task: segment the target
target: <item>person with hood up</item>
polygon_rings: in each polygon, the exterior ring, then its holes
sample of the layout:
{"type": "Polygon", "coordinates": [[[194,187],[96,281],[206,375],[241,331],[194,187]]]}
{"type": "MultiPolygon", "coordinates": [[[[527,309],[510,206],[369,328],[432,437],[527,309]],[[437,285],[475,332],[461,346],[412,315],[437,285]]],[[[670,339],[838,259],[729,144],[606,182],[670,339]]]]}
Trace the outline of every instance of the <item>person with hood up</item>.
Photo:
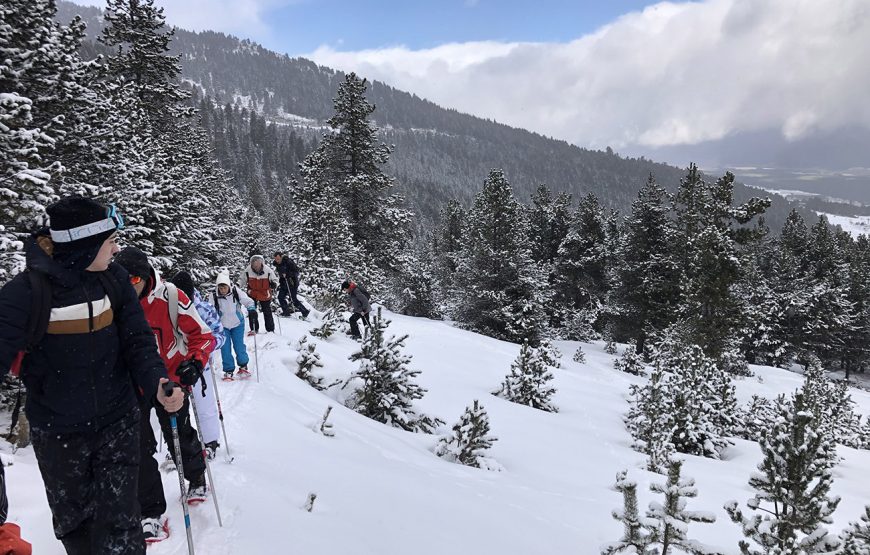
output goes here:
{"type": "MultiPolygon", "coordinates": [[[[266,264],[263,255],[255,255],[250,258],[249,264],[243,274],[243,281],[241,285],[246,289],[248,296],[258,304],[263,313],[265,322],[265,328],[267,332],[273,332],[275,327],[271,304],[273,296],[273,290],[277,288],[279,281],[277,276],[273,269],[266,264]]],[[[249,311],[250,334],[259,333],[259,319],[256,311],[249,311]]]]}
{"type": "Polygon", "coordinates": [[[249,358],[244,341],[244,319],[242,313],[243,306],[249,311],[255,311],[255,303],[248,295],[232,284],[227,273],[221,271],[216,278],[216,289],[212,296],[211,301],[220,317],[224,332],[225,339],[221,351],[222,365],[225,381],[232,381],[235,369],[234,362],[238,363],[239,377],[246,378],[251,376],[248,368],[249,358]],[[236,357],[234,361],[233,350],[235,350],[236,357]]]}

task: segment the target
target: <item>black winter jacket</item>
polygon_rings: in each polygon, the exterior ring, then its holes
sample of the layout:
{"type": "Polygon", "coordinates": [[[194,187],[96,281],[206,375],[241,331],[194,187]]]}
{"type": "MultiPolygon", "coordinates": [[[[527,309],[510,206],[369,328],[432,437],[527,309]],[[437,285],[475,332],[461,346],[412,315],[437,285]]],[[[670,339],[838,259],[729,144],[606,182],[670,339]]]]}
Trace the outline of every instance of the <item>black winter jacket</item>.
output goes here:
{"type": "Polygon", "coordinates": [[[292,283],[298,284],[300,271],[297,265],[292,259],[285,255],[280,264],[276,264],[275,269],[277,274],[292,283]]]}
{"type": "MultiPolygon", "coordinates": [[[[27,390],[26,415],[33,426],[59,432],[94,431],[119,419],[137,406],[137,389],[150,403],[155,400],[159,378],[167,376],[150,327],[126,271],[116,263],[110,264],[107,277],[118,285],[117,314],[112,310],[108,294],[97,274],[93,272],[68,270],[62,267],[34,242],[27,247],[27,267],[48,275],[52,290],[52,314],[48,329],[40,342],[25,359],[22,369],[22,378],[27,390]]],[[[19,274],[0,290],[0,367],[7,371],[18,352],[25,347],[28,314],[31,308],[31,283],[25,274],[19,274]]]]}

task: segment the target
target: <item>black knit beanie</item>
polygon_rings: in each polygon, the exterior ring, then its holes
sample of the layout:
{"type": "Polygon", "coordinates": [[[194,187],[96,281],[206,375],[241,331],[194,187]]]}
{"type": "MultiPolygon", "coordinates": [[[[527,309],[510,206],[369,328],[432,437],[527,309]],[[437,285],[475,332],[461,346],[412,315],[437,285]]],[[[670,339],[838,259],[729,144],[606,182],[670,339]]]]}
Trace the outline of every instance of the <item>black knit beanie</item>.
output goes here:
{"type": "Polygon", "coordinates": [[[176,273],[170,280],[176,287],[185,293],[190,300],[194,300],[194,291],[195,287],[191,275],[186,271],[183,270],[176,273]]]}
{"type": "Polygon", "coordinates": [[[108,211],[107,207],[93,200],[79,196],[70,196],[62,199],[47,207],[46,211],[49,217],[55,253],[66,253],[82,250],[92,250],[94,246],[99,246],[116,231],[115,227],[97,233],[72,240],[62,240],[67,238],[63,232],[108,219],[108,211]]]}
{"type": "Polygon", "coordinates": [[[114,257],[114,261],[120,265],[132,276],[137,276],[147,280],[151,275],[151,268],[146,254],[136,247],[127,247],[122,250],[114,257]]]}

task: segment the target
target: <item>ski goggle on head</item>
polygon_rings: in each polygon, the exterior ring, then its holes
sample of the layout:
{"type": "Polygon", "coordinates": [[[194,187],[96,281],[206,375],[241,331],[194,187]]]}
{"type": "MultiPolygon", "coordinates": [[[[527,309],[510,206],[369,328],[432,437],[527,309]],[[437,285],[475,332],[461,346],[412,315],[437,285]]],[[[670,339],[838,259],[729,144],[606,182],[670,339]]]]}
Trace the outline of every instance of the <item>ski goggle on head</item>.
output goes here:
{"type": "Polygon", "coordinates": [[[123,217],[114,204],[110,204],[107,208],[107,213],[105,219],[67,230],[50,230],[52,241],[59,243],[70,242],[93,236],[111,230],[123,230],[125,225],[123,217]]]}

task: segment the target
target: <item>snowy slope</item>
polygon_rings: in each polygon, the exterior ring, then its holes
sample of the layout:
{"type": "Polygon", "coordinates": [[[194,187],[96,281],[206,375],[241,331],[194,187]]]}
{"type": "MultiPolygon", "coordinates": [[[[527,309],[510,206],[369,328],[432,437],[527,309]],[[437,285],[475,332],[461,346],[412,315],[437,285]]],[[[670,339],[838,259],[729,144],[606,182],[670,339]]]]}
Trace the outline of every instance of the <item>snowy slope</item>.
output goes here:
{"type": "MultiPolygon", "coordinates": [[[[260,379],[219,384],[234,462],[229,464],[220,457],[212,464],[225,527],[219,529],[211,500],[191,510],[197,554],[420,554],[596,554],[604,542],[616,540],[622,531],[609,512],[622,504],[620,495],[611,489],[617,471],[626,467],[639,482],[641,508],[652,498],[645,484],[661,477],[641,470],[643,456],[630,449],[631,440],[622,423],[628,386],[643,380],[612,370],[613,355],[604,354],[602,344],[584,344],[588,362],[581,365],[571,361],[577,342],[558,342],[564,368],[555,371],[557,415],[512,404],[488,394],[499,386],[519,347],[457,329],[445,323],[389,314],[393,322],[388,332],[410,334],[407,344],[422,386],[430,391],[417,405],[421,412],[447,420],[446,431],[474,399],[479,399],[489,413],[493,434],[499,438],[490,453],[505,469],[498,473],[448,463],[431,454],[438,437],[404,432],[361,417],[334,400],[340,392],[320,393],[295,377],[293,342],[318,323],[282,318],[283,334],[258,335],[260,379]],[[330,403],[336,437],[328,438],[313,430],[330,403]],[[312,513],[302,508],[310,491],[318,494],[312,513]]],[[[736,555],[740,529],[729,521],[721,505],[731,498],[743,502],[751,495],[746,481],[761,457],[756,443],[737,440],[724,462],[686,456],[684,474],[696,478],[700,495],[688,507],[715,512],[718,523],[690,527],[692,536],[736,555]]],[[[14,465],[8,468],[10,520],[21,523],[25,537],[34,543],[34,554],[51,555],[64,553],[51,531],[51,519],[32,449],[16,452],[14,465]]],[[[870,453],[843,449],[844,462],[836,469],[834,491],[843,497],[832,528],[837,531],[859,515],[870,494],[866,471],[870,466],[870,453]]],[[[753,368],[761,378],[742,379],[737,386],[741,402],[756,394],[772,397],[799,387],[802,377],[776,368],[753,368]]],[[[164,475],[173,537],[148,549],[150,555],[187,554],[176,475],[164,475]]],[[[357,366],[346,358],[359,345],[343,335],[317,342],[328,382],[345,377],[357,366]]],[[[870,413],[870,393],[852,392],[862,414],[870,413]]]]}

